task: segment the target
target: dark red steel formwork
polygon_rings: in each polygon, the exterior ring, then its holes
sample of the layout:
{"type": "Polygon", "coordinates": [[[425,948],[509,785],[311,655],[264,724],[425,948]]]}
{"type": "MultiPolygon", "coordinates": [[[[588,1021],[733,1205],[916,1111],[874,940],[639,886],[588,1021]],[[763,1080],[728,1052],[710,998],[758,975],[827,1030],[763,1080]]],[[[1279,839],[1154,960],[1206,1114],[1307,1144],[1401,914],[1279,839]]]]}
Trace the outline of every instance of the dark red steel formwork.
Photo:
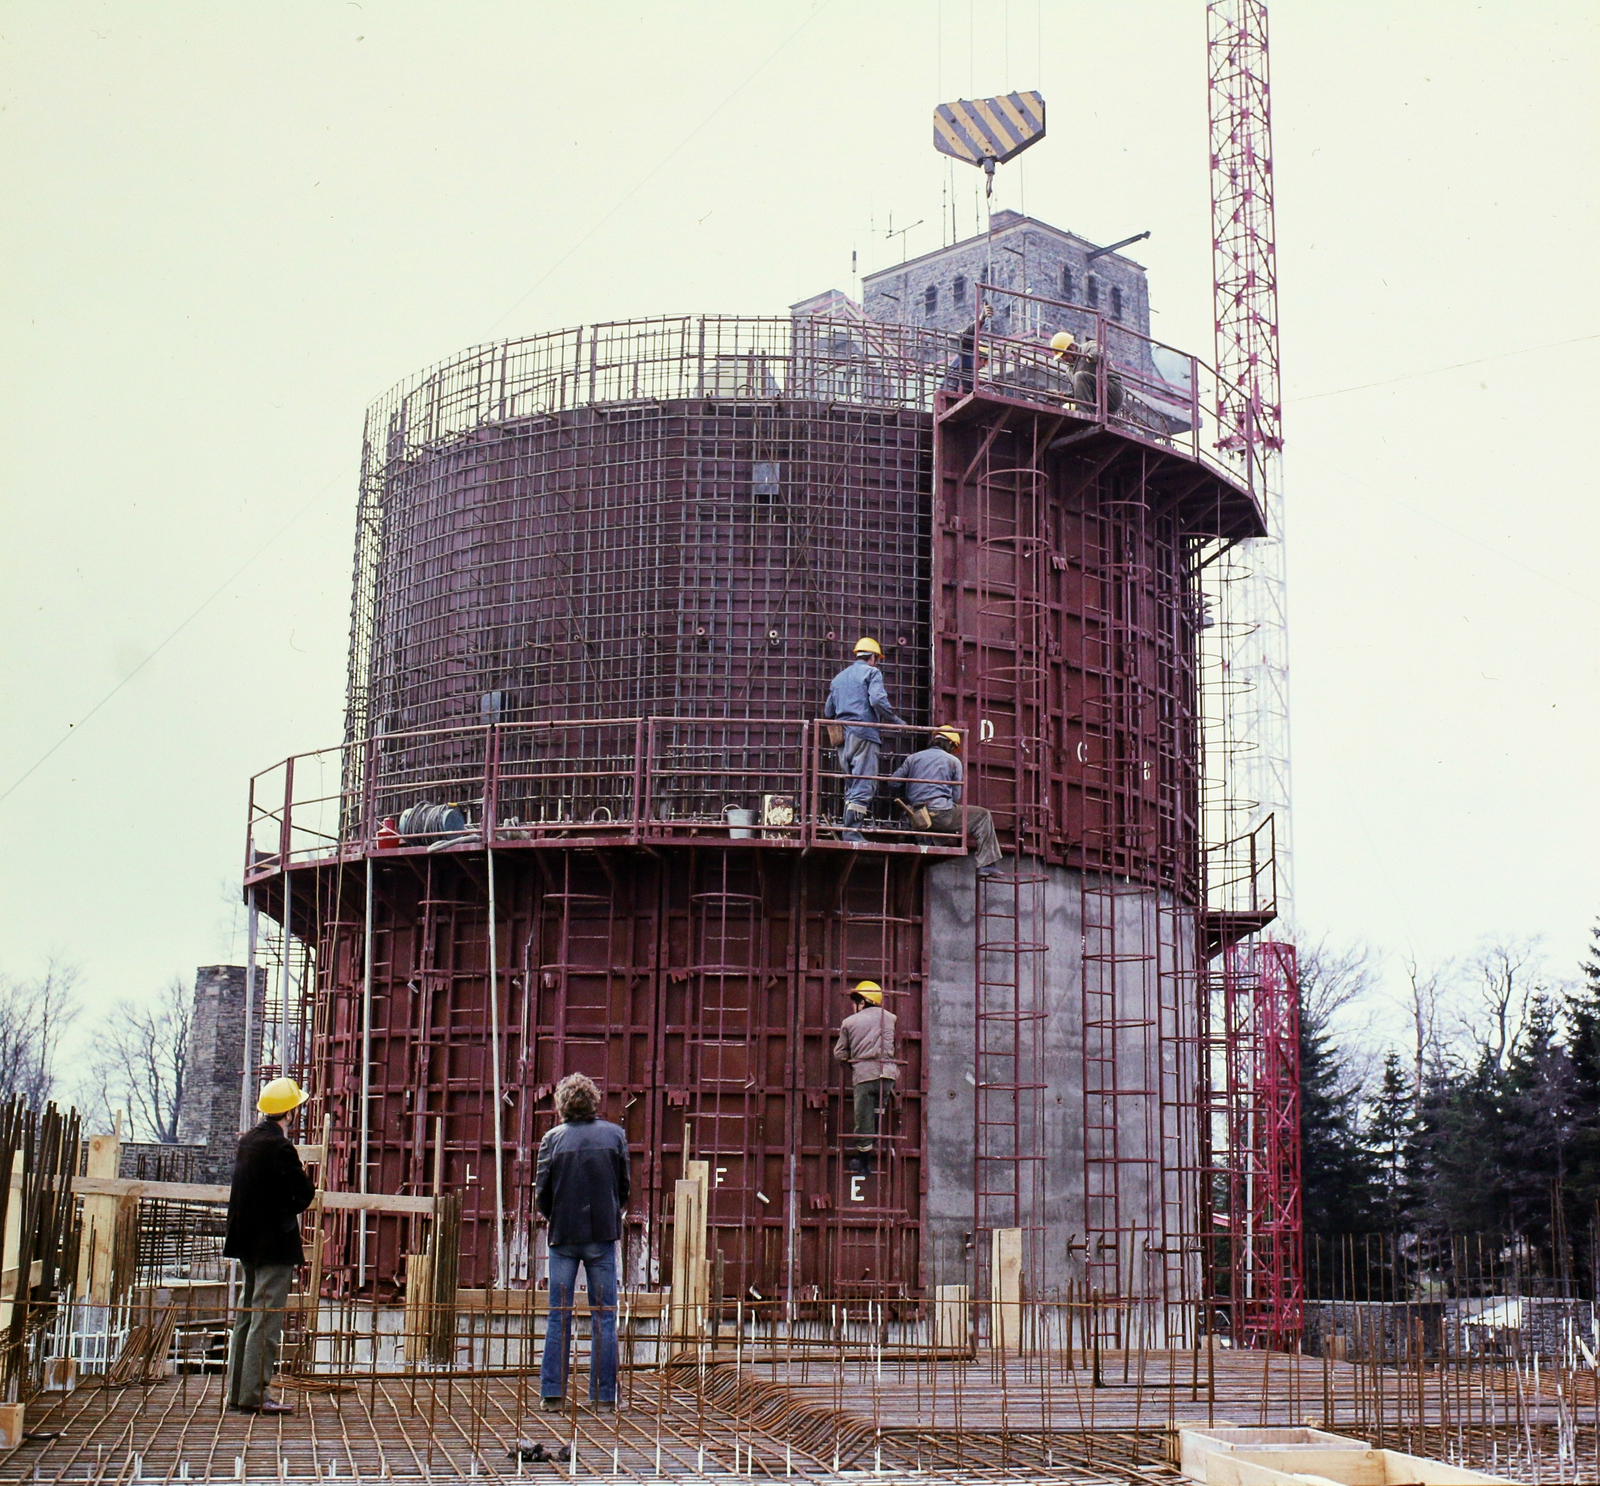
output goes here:
{"type": "Polygon", "coordinates": [[[1268,940],[1252,940],[1226,949],[1213,979],[1214,999],[1222,1014],[1218,1051],[1222,1070],[1217,1106],[1226,1124],[1225,1159],[1218,1169],[1219,1232],[1227,1235],[1226,1247],[1217,1251],[1224,1270],[1212,1282],[1219,1301],[1219,1318],[1235,1345],[1282,1350],[1298,1346],[1304,1322],[1304,1272],[1300,1136],[1299,979],[1294,945],[1268,940]]]}
{"type": "MultiPolygon", "coordinates": [[[[605,1090],[605,1114],[629,1131],[636,1190],[624,1260],[630,1284],[664,1284],[673,1186],[688,1158],[711,1164],[710,1250],[723,1252],[729,1294],[901,1295],[919,1288],[921,908],[917,860],[878,857],[815,861],[712,847],[658,859],[643,854],[496,850],[508,1283],[537,1281],[543,1256],[529,1219],[537,1142],[553,1120],[551,1091],[563,1072],[588,1072],[605,1090]],[[851,983],[877,978],[899,1016],[904,1064],[900,1096],[886,1123],[879,1171],[859,1182],[842,1169],[852,1106],[831,1047],[851,983]]],[[[436,1180],[463,1193],[462,1283],[490,1284],[494,1265],[493,1103],[483,854],[426,856],[376,865],[367,1178],[369,1190],[427,1194],[436,1180]]],[[[334,1118],[338,1186],[359,1186],[363,996],[358,910],[365,868],[321,871],[296,928],[323,946],[319,1062],[323,1110],[334,1118]]],[[[410,1238],[407,1219],[376,1222],[366,1248],[371,1279],[382,1287],[398,1284],[410,1238]]],[[[352,1268],[354,1255],[329,1254],[330,1266],[352,1268]]]]}

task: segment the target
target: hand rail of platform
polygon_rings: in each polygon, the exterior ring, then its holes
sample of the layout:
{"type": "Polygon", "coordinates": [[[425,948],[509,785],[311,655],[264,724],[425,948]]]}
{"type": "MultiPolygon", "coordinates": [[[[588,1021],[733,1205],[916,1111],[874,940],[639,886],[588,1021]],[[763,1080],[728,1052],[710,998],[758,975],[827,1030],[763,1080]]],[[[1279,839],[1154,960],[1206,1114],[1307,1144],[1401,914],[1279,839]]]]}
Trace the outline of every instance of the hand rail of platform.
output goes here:
{"type": "MultiPolygon", "coordinates": [[[[975,289],[972,383],[977,389],[1024,401],[1056,403],[1069,415],[1176,449],[1263,500],[1265,492],[1261,445],[1245,433],[1249,412],[1240,393],[1221,380],[1213,368],[1199,357],[1137,331],[1096,308],[980,282],[975,289]],[[1100,367],[1095,373],[1081,350],[1055,353],[1043,334],[1052,327],[1071,329],[1081,349],[1091,339],[1099,345],[1100,367]],[[1002,334],[987,327],[998,310],[1009,326],[1014,304],[1031,335],[1002,334]],[[1083,400],[1074,384],[1075,372],[1092,372],[1092,400],[1083,400]],[[1162,374],[1155,358],[1159,351],[1180,371],[1176,381],[1162,374]]],[[[955,390],[973,390],[960,385],[963,372],[958,361],[955,390]]]]}
{"type": "MultiPolygon", "coordinates": [[[[806,400],[932,412],[939,394],[961,389],[964,332],[872,320],[857,313],[784,317],[666,316],[591,325],[470,348],[394,387],[369,409],[363,481],[380,483],[393,465],[467,435],[486,424],[549,417],[593,403],[651,403],[700,397],[806,400]]],[[[1140,333],[1096,308],[982,283],[975,292],[979,349],[995,370],[978,384],[1001,395],[1053,406],[1149,443],[1174,448],[1261,497],[1260,446],[1245,433],[1250,412],[1245,395],[1199,358],[1140,333]],[[1104,377],[1092,408],[1075,402],[1066,369],[1047,345],[1050,330],[1064,327],[1098,340],[1124,390],[1122,411],[1110,411],[1104,377]],[[982,327],[985,303],[1016,300],[1026,334],[1002,334],[982,327]],[[1178,381],[1161,375],[1155,353],[1171,357],[1178,381]]]]}
{"type": "MultiPolygon", "coordinates": [[[[730,842],[756,847],[853,846],[843,839],[843,798],[850,774],[827,741],[827,720],[650,717],[501,722],[383,734],[294,756],[257,773],[250,781],[246,876],[261,877],[289,865],[362,858],[369,852],[429,851],[538,844],[634,846],[677,841],[730,842]],[[408,808],[441,807],[426,821],[408,808]]],[[[864,828],[871,847],[948,855],[965,853],[968,832],[921,831],[893,805],[886,788],[899,761],[925,745],[928,728],[877,724],[884,760],[874,775],[875,812],[864,828]]]]}
{"type": "Polygon", "coordinates": [[[1277,905],[1277,883],[1274,814],[1268,814],[1256,826],[1234,838],[1209,846],[1206,852],[1206,874],[1208,905],[1211,911],[1226,914],[1268,915],[1275,913],[1277,905]]]}

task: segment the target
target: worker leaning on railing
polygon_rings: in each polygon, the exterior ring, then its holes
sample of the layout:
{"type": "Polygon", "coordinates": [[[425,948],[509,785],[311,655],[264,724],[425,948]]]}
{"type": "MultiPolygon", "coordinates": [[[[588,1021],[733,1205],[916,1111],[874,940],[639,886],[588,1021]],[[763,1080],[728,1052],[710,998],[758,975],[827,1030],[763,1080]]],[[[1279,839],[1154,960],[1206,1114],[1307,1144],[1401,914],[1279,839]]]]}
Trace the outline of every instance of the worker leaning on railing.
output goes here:
{"type": "MultiPolygon", "coordinates": [[[[1070,379],[1072,400],[1093,409],[1097,407],[1098,378],[1107,360],[1098,341],[1092,338],[1080,344],[1072,333],[1063,330],[1053,336],[1050,344],[1056,361],[1065,369],[1070,379]]],[[[1106,381],[1106,411],[1115,415],[1123,407],[1124,393],[1122,377],[1108,367],[1106,381]]]]}

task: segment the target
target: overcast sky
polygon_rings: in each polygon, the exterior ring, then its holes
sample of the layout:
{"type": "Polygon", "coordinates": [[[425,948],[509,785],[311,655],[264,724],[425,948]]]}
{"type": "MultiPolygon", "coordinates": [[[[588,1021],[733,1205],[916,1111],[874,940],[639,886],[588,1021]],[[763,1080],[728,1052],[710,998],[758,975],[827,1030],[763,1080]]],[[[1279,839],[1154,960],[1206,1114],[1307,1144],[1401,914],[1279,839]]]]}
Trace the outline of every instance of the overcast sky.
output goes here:
{"type": "MultiPolygon", "coordinates": [[[[1080,3],[855,0],[614,4],[7,0],[0,12],[5,237],[0,793],[0,971],[34,974],[53,949],[82,964],[91,996],[140,995],[197,965],[242,956],[237,890],[248,776],[286,754],[337,742],[341,728],[356,462],[363,408],[389,385],[468,344],[584,322],[669,312],[773,313],[852,276],[938,246],[951,197],[962,236],[975,227],[977,173],[945,164],[929,145],[931,107],[943,99],[1038,87],[1048,100],[1050,137],[1001,174],[995,199],[1104,243],[1144,230],[1157,335],[1211,356],[1204,0],[1080,3]]],[[[1464,953],[1484,934],[1543,934],[1556,972],[1570,973],[1597,915],[1597,507],[1593,449],[1600,350],[1596,104],[1600,39],[1594,4],[1274,2],[1271,9],[1286,439],[1299,913],[1303,928],[1429,960],[1464,953]]]]}

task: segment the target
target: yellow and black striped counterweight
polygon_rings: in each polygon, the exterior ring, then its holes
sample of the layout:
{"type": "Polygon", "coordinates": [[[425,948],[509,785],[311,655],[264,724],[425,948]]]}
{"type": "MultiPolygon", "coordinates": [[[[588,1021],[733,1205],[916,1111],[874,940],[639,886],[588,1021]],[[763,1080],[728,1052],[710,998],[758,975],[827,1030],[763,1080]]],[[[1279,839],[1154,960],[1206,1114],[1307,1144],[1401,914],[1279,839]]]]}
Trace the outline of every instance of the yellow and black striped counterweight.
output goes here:
{"type": "Polygon", "coordinates": [[[1036,90],[995,97],[941,104],[935,109],[933,120],[935,146],[941,152],[973,165],[991,167],[990,162],[1003,164],[1045,135],[1045,107],[1043,97],[1036,90]]]}

